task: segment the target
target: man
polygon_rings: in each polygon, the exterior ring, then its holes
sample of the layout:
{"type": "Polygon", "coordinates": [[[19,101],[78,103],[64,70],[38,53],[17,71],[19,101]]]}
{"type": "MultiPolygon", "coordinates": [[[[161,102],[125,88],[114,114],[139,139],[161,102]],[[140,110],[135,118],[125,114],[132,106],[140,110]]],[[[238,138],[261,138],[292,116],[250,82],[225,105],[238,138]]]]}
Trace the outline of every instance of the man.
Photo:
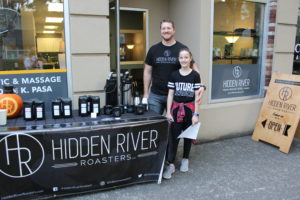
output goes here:
{"type": "MultiPolygon", "coordinates": [[[[146,57],[143,77],[144,85],[144,94],[143,98],[142,103],[148,104],[149,109],[157,113],[162,114],[166,108],[167,99],[168,91],[167,84],[169,76],[172,72],[178,70],[180,66],[178,59],[180,49],[187,48],[187,47],[181,43],[175,40],[175,27],[173,22],[169,20],[163,20],[160,24],[160,29],[161,33],[162,41],[152,46],[149,50],[146,57]],[[149,91],[151,83],[151,91],[149,91]]],[[[200,103],[203,89],[200,89],[200,98],[197,102],[200,103]]],[[[194,64],[193,69],[199,73],[198,67],[194,64]]]]}

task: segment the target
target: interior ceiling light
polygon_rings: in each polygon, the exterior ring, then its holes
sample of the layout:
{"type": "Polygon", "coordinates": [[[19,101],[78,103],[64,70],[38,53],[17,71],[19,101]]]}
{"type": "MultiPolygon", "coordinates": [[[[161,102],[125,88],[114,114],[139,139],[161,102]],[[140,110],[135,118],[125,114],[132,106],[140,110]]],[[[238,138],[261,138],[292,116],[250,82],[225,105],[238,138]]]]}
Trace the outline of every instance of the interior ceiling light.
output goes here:
{"type": "Polygon", "coordinates": [[[43,33],[48,34],[54,34],[55,32],[56,31],[44,30],[43,33]]]}
{"type": "Polygon", "coordinates": [[[46,29],[57,29],[58,27],[59,26],[48,25],[43,27],[46,29]]]}
{"type": "Polygon", "coordinates": [[[51,12],[63,12],[63,3],[48,3],[48,11],[51,12]]]}
{"type": "Polygon", "coordinates": [[[46,21],[45,19],[46,23],[61,23],[63,20],[63,18],[51,17],[46,17],[46,21]]]}
{"type": "Polygon", "coordinates": [[[225,36],[225,40],[226,39],[228,43],[235,43],[239,38],[239,36],[225,36]]]}
{"type": "Polygon", "coordinates": [[[133,44],[128,44],[125,46],[129,49],[132,49],[136,46],[133,44]]]}

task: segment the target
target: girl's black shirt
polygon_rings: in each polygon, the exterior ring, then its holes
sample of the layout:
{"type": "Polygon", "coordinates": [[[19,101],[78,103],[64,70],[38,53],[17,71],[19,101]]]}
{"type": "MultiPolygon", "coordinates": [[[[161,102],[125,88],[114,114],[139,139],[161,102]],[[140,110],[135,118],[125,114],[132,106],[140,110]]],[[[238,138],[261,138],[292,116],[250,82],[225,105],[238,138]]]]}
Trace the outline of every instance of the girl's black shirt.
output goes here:
{"type": "Polygon", "coordinates": [[[174,90],[174,96],[173,101],[180,103],[184,103],[193,102],[195,99],[195,91],[199,89],[200,87],[200,83],[201,79],[199,73],[193,70],[187,75],[184,76],[180,74],[179,69],[171,74],[168,84],[168,88],[174,90]]]}

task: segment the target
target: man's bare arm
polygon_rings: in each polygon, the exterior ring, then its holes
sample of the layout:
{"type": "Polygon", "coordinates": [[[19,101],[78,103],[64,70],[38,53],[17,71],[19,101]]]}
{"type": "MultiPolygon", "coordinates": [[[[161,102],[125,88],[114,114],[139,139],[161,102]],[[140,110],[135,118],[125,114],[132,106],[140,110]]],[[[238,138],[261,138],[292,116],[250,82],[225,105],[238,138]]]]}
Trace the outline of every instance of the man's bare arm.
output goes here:
{"type": "Polygon", "coordinates": [[[152,76],[152,66],[151,66],[147,64],[145,64],[144,68],[143,79],[144,89],[144,93],[143,98],[148,98],[149,96],[149,90],[151,82],[152,76]]]}
{"type": "MultiPolygon", "coordinates": [[[[197,94],[196,97],[197,95],[196,102],[199,106],[200,105],[202,101],[203,91],[204,93],[205,87],[201,87],[200,89],[196,91],[197,94]]],[[[199,73],[200,76],[200,71],[197,65],[194,63],[192,67],[192,69],[199,73]]],[[[201,82],[200,83],[201,85],[201,82]]]]}
{"type": "Polygon", "coordinates": [[[194,70],[200,74],[200,71],[197,65],[194,63],[192,67],[193,71],[194,70]]]}

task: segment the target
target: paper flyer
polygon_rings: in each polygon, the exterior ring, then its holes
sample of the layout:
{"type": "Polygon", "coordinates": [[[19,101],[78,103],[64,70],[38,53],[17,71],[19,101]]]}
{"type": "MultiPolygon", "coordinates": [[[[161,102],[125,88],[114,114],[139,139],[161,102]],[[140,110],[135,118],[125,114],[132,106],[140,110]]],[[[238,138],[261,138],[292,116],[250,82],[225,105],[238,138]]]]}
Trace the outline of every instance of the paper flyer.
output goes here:
{"type": "Polygon", "coordinates": [[[192,125],[190,126],[178,136],[178,139],[182,138],[197,139],[197,137],[201,124],[200,122],[194,125],[194,126],[192,125]]]}

